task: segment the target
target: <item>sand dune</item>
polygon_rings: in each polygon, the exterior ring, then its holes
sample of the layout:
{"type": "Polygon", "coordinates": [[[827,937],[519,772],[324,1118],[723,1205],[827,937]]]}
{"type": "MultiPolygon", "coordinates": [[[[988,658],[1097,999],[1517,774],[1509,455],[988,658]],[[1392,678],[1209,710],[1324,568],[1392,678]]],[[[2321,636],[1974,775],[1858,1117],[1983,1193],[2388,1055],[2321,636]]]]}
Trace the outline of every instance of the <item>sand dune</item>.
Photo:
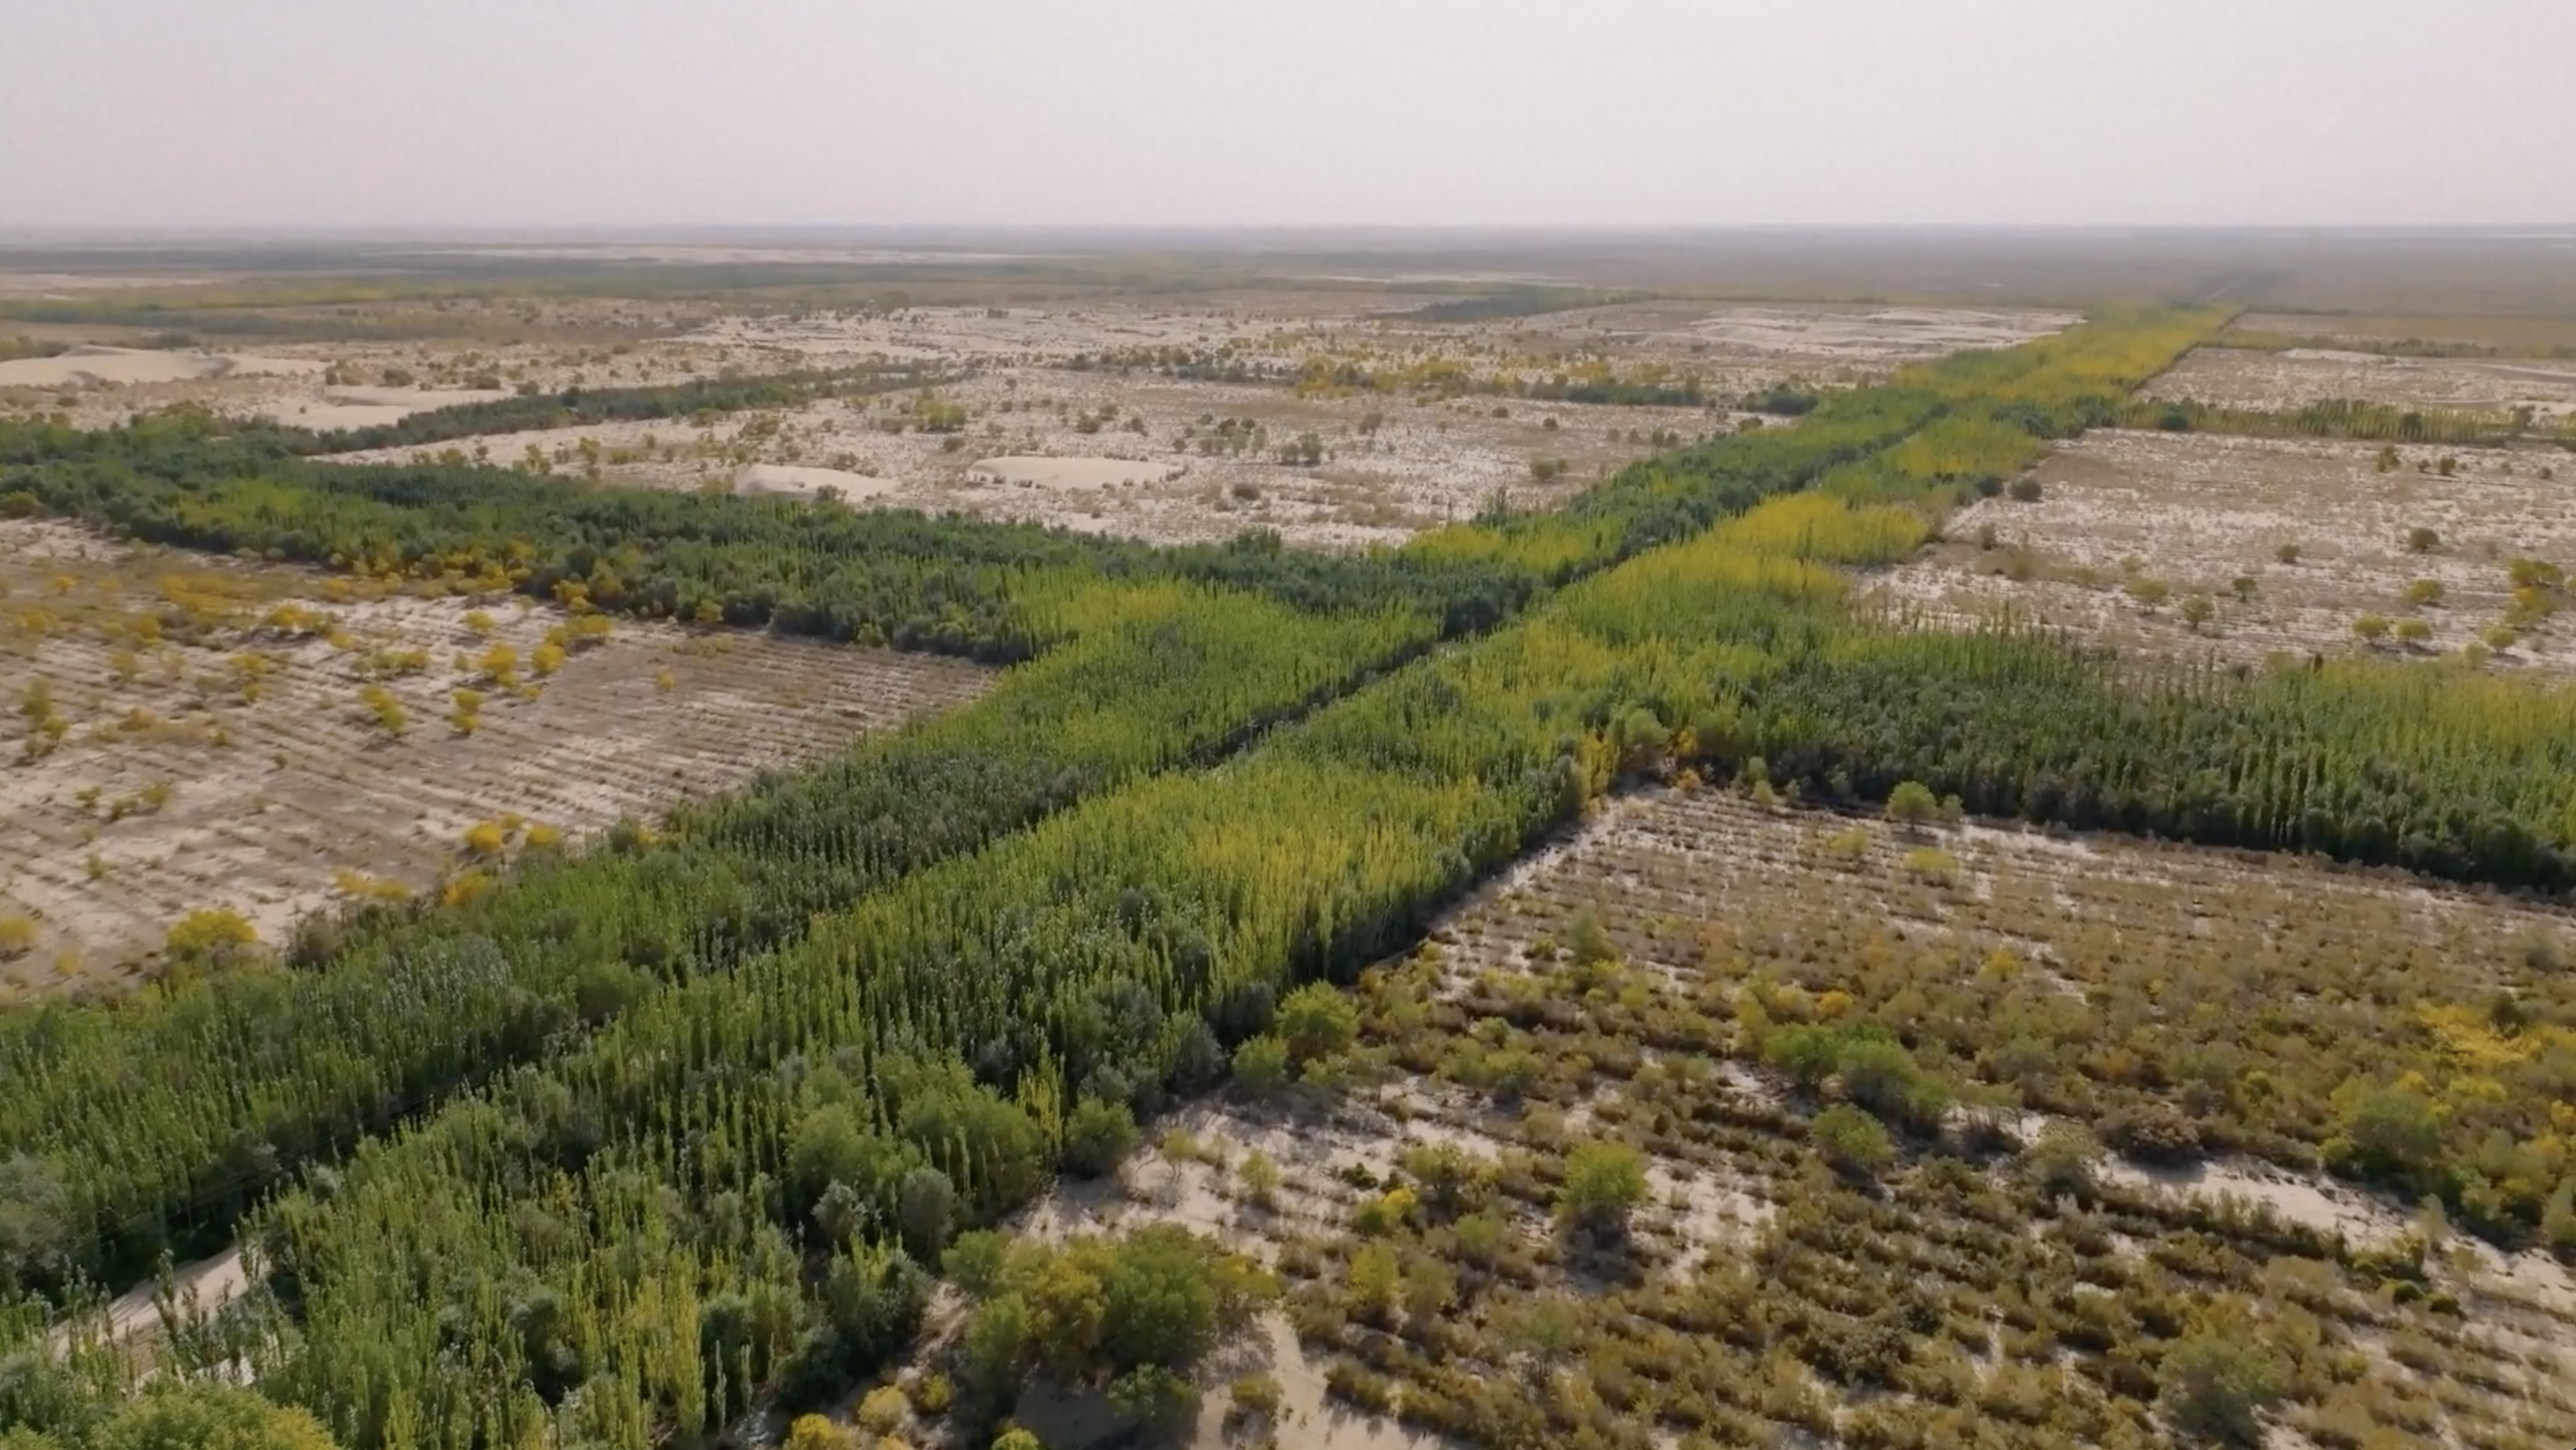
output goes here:
{"type": "Polygon", "coordinates": [[[325,388],[317,401],[285,399],[261,407],[260,415],[284,423],[322,431],[388,426],[416,413],[465,404],[496,401],[513,396],[504,390],[437,390],[350,386],[325,388]]]}
{"type": "Polygon", "coordinates": [[[969,473],[979,481],[1054,489],[1093,489],[1132,483],[1142,484],[1166,481],[1183,471],[1182,466],[1168,463],[1099,457],[1054,457],[1007,455],[980,460],[969,473]]]}
{"type": "Polygon", "coordinates": [[[844,499],[854,501],[887,493],[901,486],[896,481],[844,470],[823,467],[774,464],[751,464],[739,470],[734,479],[734,492],[744,495],[767,495],[812,496],[827,488],[838,490],[844,499]]]}
{"type": "Polygon", "coordinates": [[[328,365],[320,360],[119,348],[93,345],[76,348],[57,356],[0,362],[0,386],[58,387],[182,382],[229,376],[260,375],[301,376],[322,373],[328,365]]]}

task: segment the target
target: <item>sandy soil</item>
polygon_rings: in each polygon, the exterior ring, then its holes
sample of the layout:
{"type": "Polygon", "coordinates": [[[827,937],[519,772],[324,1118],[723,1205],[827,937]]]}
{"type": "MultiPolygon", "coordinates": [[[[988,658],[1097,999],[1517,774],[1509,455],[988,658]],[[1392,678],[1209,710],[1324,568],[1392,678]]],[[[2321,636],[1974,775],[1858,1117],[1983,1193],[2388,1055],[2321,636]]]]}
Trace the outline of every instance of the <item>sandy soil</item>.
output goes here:
{"type": "Polygon", "coordinates": [[[500,389],[410,389],[325,386],[311,402],[284,396],[260,406],[256,413],[283,423],[323,431],[364,428],[392,424],[414,413],[467,404],[501,400],[512,395],[500,389]]]}
{"type": "MultiPolygon", "coordinates": [[[[917,398],[822,402],[787,412],[489,436],[357,459],[457,455],[644,486],[808,493],[834,486],[847,500],[1017,518],[1168,543],[1222,541],[1250,529],[1274,529],[1296,547],[1387,545],[1503,501],[1543,508],[1658,446],[1720,434],[1747,421],[1732,402],[1789,378],[1829,386],[1857,383],[1961,347],[2004,345],[2069,324],[2061,313],[1662,302],[1450,325],[1406,315],[1432,296],[1347,298],[1250,291],[1183,308],[1121,302],[1049,307],[930,307],[723,317],[676,336],[591,346],[436,342],[279,345],[294,374],[202,376],[75,388],[0,387],[0,408],[67,414],[87,427],[182,403],[324,429],[391,423],[410,412],[507,393],[898,361],[946,365],[957,373],[936,401],[961,412],[924,432],[917,398]],[[1688,407],[1549,403],[1494,392],[1571,380],[1697,385],[1703,402],[1688,407]]],[[[493,326],[540,321],[497,302],[479,305],[493,326]]],[[[670,325],[614,310],[585,318],[592,325],[670,325]]],[[[46,378],[66,360],[36,359],[46,378]]]]}
{"type": "MultiPolygon", "coordinates": [[[[2041,965],[2109,953],[2118,971],[2149,941],[2180,950],[2222,925],[2273,937],[2281,950],[2314,961],[2410,939],[2426,957],[2467,965],[2498,956],[2535,926],[2566,929],[2568,914],[2289,860],[1971,824],[1938,833],[1961,867],[1952,885],[1929,889],[1898,864],[1909,843],[1876,823],[1857,862],[1833,852],[1854,823],[1828,813],[1765,808],[1728,792],[1656,790],[1613,801],[1581,829],[1443,915],[1431,932],[1439,971],[1452,988],[1528,975],[1536,942],[1562,936],[1576,911],[1594,911],[1625,963],[1661,977],[1694,1001],[1758,939],[1778,962],[1856,952],[1854,933],[1885,930],[2015,945],[2041,965]],[[1796,920],[1845,933],[1800,942],[1796,920]]],[[[1408,1145],[1454,1145],[1493,1161],[1527,1149],[1547,1108],[1508,1113],[1452,1084],[1403,1075],[1332,1099],[1198,1102],[1154,1125],[1161,1144],[1138,1152],[1112,1180],[1063,1183],[1012,1227],[1046,1239],[1176,1222],[1273,1264],[1289,1252],[1348,1250],[1354,1211],[1388,1180],[1408,1145]],[[1242,1164],[1258,1152],[1280,1169],[1280,1188],[1263,1202],[1245,1188],[1242,1164]]],[[[1794,1146],[1785,1153],[1651,1160],[1630,1254],[1660,1279],[1684,1282],[1758,1253],[1778,1204],[1801,1191],[1794,1146]]],[[[2547,1258],[2455,1240],[2433,1262],[2433,1284],[2458,1295],[2496,1363],[2547,1363],[2576,1316],[2568,1269],[2547,1258]]],[[[2112,1159],[2103,1176],[2123,1189],[2210,1199],[2229,1195],[2364,1244],[2390,1242],[2414,1228],[2413,1210],[2318,1177],[2224,1158],[2177,1172],[2112,1159]]],[[[1260,1339],[1201,1375],[1207,1397],[1194,1445],[1220,1445],[1228,1379],[1245,1365],[1268,1365],[1293,1406],[1276,1442],[1286,1448],[1419,1446],[1402,1426],[1334,1404],[1300,1378],[1319,1374],[1333,1356],[1270,1324],[1260,1339]]],[[[1024,1420],[1077,1446],[1105,1443],[1122,1428],[1095,1402],[1039,1394],[1023,1404],[1024,1420]]],[[[1589,1132],[1592,1119],[1654,1112],[1643,1072],[1626,1086],[1602,1077],[1591,1099],[1562,1111],[1556,1141],[1589,1132]]],[[[1532,1249],[1555,1237],[1542,1214],[1507,1202],[1511,1226],[1532,1249]]],[[[1782,1100],[1760,1070],[1729,1062],[1726,1077],[1757,1103],[1782,1100]]],[[[1580,1272],[1564,1273],[1570,1292],[1585,1292],[1580,1272]]]]}
{"type": "Polygon", "coordinates": [[[1185,466],[1160,460],[1099,457],[1059,457],[1002,455],[980,460],[969,474],[970,481],[1054,490],[1134,487],[1140,484],[1167,482],[1186,471],[1185,466]]]}
{"type": "MultiPolygon", "coordinates": [[[[1450,980],[1526,971],[1531,941],[1561,932],[1577,911],[1592,911],[1626,960],[1688,984],[1702,979],[1704,961],[1732,961],[1743,972],[1747,950],[1781,960],[1867,958],[1859,938],[1873,931],[2011,949],[2045,969],[2128,971],[2167,952],[2308,963],[2378,959],[2400,950],[2472,984],[2511,974],[2525,944],[2542,934],[2564,938],[2576,925],[2568,909],[2419,883],[2398,873],[2339,870],[2306,860],[1977,824],[1940,831],[1937,845],[1959,863],[1955,881],[1938,889],[1909,878],[1899,860],[1914,844],[1877,822],[1861,827],[1869,845],[1857,861],[1838,850],[1855,823],[1827,812],[1764,808],[1730,792],[1648,792],[1619,799],[1575,834],[1445,915],[1432,931],[1450,980]]],[[[2414,1230],[2414,1208],[2340,1182],[2249,1160],[2218,1159],[2175,1171],[2112,1158],[2107,1178],[2202,1199],[2231,1195],[2360,1243],[2386,1243],[2414,1230]]],[[[2463,1237],[2443,1260],[2443,1277],[2468,1300],[2510,1307],[2576,1333],[2576,1274],[2542,1252],[2503,1253],[2463,1237]]],[[[1718,1219],[1683,1218],[1685,1241],[1705,1241],[1730,1215],[1738,1233],[1759,1220],[1761,1185],[1731,1185],[1718,1219]]]]}
{"type": "Polygon", "coordinates": [[[90,292],[205,285],[228,279],[220,274],[83,273],[47,270],[28,270],[0,265],[0,297],[63,299],[90,292]]]}
{"type": "Polygon", "coordinates": [[[2204,346],[2141,390],[2143,396],[2160,399],[2192,399],[2215,405],[2282,410],[2334,399],[2365,399],[2398,407],[2483,412],[2530,407],[2541,424],[2576,413],[2576,362],[2496,358],[2411,358],[2325,348],[2272,352],[2204,346]]]}
{"type": "Polygon", "coordinates": [[[1407,315],[1432,297],[1396,297],[1361,311],[1318,310],[1309,297],[1244,294],[1212,307],[1179,310],[1115,302],[1067,308],[914,308],[883,314],[814,314],[793,318],[730,318],[695,334],[712,345],[785,347],[814,359],[964,360],[1050,366],[1156,348],[1223,350],[1227,360],[1293,371],[1312,360],[1358,363],[1380,372],[1436,361],[1458,363],[1477,375],[1536,379],[1585,361],[1624,366],[1658,365],[1699,375],[1713,391],[1740,392],[1794,375],[1836,382],[1874,380],[1901,365],[1972,347],[2002,347],[2064,329],[2079,319],[2072,313],[2019,310],[1913,309],[1657,301],[1448,325],[1407,315]]]}
{"type": "Polygon", "coordinates": [[[2252,312],[2241,315],[2228,330],[2277,336],[2318,339],[2318,346],[2348,345],[2366,348],[2411,340],[2492,349],[2500,352],[2546,355],[2560,348],[2576,347],[2576,319],[2535,310],[2520,313],[2481,315],[2467,313],[2454,315],[2320,312],[2316,313],[2252,312]]]}
{"type": "MultiPolygon", "coordinates": [[[[1366,1194],[1341,1176],[1356,1169],[1383,1178],[1405,1142],[1431,1142],[1438,1130],[1418,1123],[1408,1127],[1362,1104],[1312,1116],[1281,1107],[1208,1102],[1184,1110],[1159,1123],[1160,1145],[1137,1152],[1112,1178],[1089,1182],[1066,1179],[1009,1225],[1011,1231],[1053,1241],[1082,1234],[1130,1232],[1153,1223],[1177,1223],[1269,1264],[1292,1238],[1335,1233],[1366,1194]],[[1281,1185],[1268,1202],[1258,1202],[1243,1184],[1239,1166],[1257,1152],[1280,1169],[1281,1185]]],[[[1235,1441],[1226,1433],[1234,1379],[1257,1372],[1273,1375],[1282,1390],[1276,1442],[1289,1450],[1424,1450],[1441,1440],[1327,1399],[1324,1361],[1300,1344],[1284,1313],[1264,1315],[1253,1335],[1202,1367],[1202,1412],[1187,1443],[1196,1450],[1216,1450],[1235,1441]]],[[[1126,1428],[1096,1395],[1070,1396],[1042,1387],[1024,1397],[1014,1416],[1051,1447],[1103,1444],[1126,1428]]]]}
{"type": "Polygon", "coordinates": [[[895,491],[901,486],[892,480],[831,468],[778,464],[748,464],[737,471],[732,480],[732,491],[746,495],[826,496],[832,494],[849,501],[871,498],[895,491]]]}
{"type": "MultiPolygon", "coordinates": [[[[1948,621],[1991,617],[2007,610],[2125,647],[2258,661],[2275,652],[2367,650],[2351,628],[2361,615],[2423,620],[2431,635],[2409,652],[2456,652],[2498,626],[2514,605],[2510,563],[2517,557],[2576,564],[2576,507],[2568,493],[2576,459],[2556,450],[2401,449],[2398,467],[2382,472],[2377,445],[2319,440],[2270,440],[2106,430],[2060,446],[2040,467],[2041,501],[1983,500],[1951,518],[1944,543],[1876,584],[1880,597],[1948,621]],[[2182,602],[2193,593],[2209,597],[2214,618],[2196,633],[2182,616],[2182,602]],[[2437,605],[2410,604],[2409,585],[2428,578],[2442,586],[2437,605]],[[2130,587],[2141,580],[2162,582],[2171,596],[2150,608],[2130,587]],[[2429,553],[2409,549],[2409,531],[2435,529],[2441,544],[2429,553]],[[2237,595],[2238,578],[2253,581],[2250,600],[2237,595]],[[2284,544],[2299,550],[2295,564],[2277,557],[2284,544]],[[2443,456],[2455,460],[2451,477],[2435,467],[2443,456]],[[1991,527],[1994,548],[1977,542],[1991,527]]],[[[2576,668],[2576,639],[2554,623],[2528,632],[2488,668],[2565,672],[2576,668]]]]}
{"type": "Polygon", "coordinates": [[[429,887],[465,862],[464,831],[511,813],[571,837],[745,780],[754,770],[826,754],[861,732],[972,697],[990,676],[964,663],[730,632],[700,633],[619,621],[603,643],[573,651],[551,678],[533,674],[534,653],[565,615],[508,598],[330,597],[349,581],[128,549],[53,524],[0,523],[0,676],[10,681],[10,712],[0,724],[0,916],[32,916],[36,941],[0,968],[0,988],[28,992],[77,981],[128,982],[148,972],[169,925],[198,908],[231,907],[274,944],[296,917],[350,888],[349,872],[408,891],[429,887]],[[59,744],[38,755],[23,693],[41,680],[65,729],[59,744]],[[490,682],[479,662],[497,644],[514,650],[522,693],[490,682]],[[388,737],[360,694],[373,683],[408,717],[400,738],[388,737]],[[471,687],[488,696],[469,735],[452,727],[453,691],[471,687]],[[416,670],[380,673],[402,651],[417,651],[416,670]],[[292,629],[270,623],[281,606],[308,612],[292,629]]]}
{"type": "Polygon", "coordinates": [[[1848,307],[1766,304],[1711,305],[1679,302],[1651,302],[1582,310],[1530,319],[1522,330],[1588,340],[1597,337],[1629,350],[1707,360],[1718,366],[1768,363],[1793,374],[1840,383],[1874,380],[1906,363],[1930,360],[1962,349],[2007,347],[2068,328],[2081,319],[2075,314],[2049,311],[1848,307]]]}
{"type": "Polygon", "coordinates": [[[496,435],[461,443],[345,455],[353,461],[427,458],[453,447],[474,457],[577,476],[594,468],[612,483],[667,488],[841,486],[849,498],[936,511],[956,510],[1170,542],[1221,541],[1249,529],[1273,528],[1298,547],[1340,547],[1399,542],[1417,531],[1476,514],[1500,493],[1516,507],[1547,507],[1651,448],[1654,433],[1698,437],[1733,425],[1703,410],[1302,396],[1282,386],[1002,366],[938,391],[937,402],[965,410],[960,432],[928,433],[906,424],[921,400],[890,396],[866,402],[825,401],[781,413],[737,414],[702,428],[666,421],[496,435]],[[1316,465],[1281,463],[1277,451],[1313,432],[1323,456],[1316,465]],[[1533,459],[1563,459],[1564,473],[1543,482],[1532,474],[1533,459]],[[866,483],[822,476],[821,468],[860,476],[866,483]]]}
{"type": "Polygon", "coordinates": [[[325,430],[379,425],[427,409],[506,396],[523,384],[548,393],[574,386],[652,385],[714,375],[727,368],[754,374],[802,367],[802,357],[776,347],[685,345],[666,339],[603,344],[483,343],[443,340],[411,342],[283,342],[262,345],[256,355],[84,345],[60,356],[0,362],[0,413],[66,414],[79,427],[111,426],[132,415],[185,405],[325,430]]]}
{"type": "Polygon", "coordinates": [[[170,350],[164,351],[92,345],[77,347],[57,356],[0,362],[0,388],[77,388],[272,376],[300,377],[320,374],[327,365],[315,359],[170,350]]]}

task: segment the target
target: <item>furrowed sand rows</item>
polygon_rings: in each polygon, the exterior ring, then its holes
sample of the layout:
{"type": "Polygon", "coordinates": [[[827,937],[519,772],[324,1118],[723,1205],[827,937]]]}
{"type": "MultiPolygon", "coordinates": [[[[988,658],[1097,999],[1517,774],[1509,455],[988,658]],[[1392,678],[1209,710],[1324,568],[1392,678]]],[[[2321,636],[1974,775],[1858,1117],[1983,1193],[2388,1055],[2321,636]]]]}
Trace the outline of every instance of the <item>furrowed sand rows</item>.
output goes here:
{"type": "Polygon", "coordinates": [[[416,891],[530,843],[588,833],[837,749],[859,733],[973,698],[990,672],[943,658],[627,622],[548,644],[571,618],[523,600],[420,597],[289,571],[131,548],[52,524],[0,524],[0,608],[16,696],[0,747],[11,761],[0,782],[13,833],[0,883],[0,914],[31,924],[7,970],[13,991],[133,977],[191,911],[228,908],[274,945],[297,916],[352,892],[416,891]],[[502,822],[500,847],[465,840],[475,826],[502,822]]]}

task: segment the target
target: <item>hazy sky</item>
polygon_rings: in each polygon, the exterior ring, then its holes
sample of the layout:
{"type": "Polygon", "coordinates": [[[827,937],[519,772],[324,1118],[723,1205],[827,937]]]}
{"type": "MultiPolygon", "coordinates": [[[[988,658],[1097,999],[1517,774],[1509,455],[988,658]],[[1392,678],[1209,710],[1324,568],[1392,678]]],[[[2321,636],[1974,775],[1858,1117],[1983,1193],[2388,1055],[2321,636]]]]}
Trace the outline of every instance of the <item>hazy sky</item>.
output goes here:
{"type": "Polygon", "coordinates": [[[2576,218],[2576,0],[977,0],[0,0],[0,225],[319,225],[1507,223],[2563,223],[2576,218]]]}

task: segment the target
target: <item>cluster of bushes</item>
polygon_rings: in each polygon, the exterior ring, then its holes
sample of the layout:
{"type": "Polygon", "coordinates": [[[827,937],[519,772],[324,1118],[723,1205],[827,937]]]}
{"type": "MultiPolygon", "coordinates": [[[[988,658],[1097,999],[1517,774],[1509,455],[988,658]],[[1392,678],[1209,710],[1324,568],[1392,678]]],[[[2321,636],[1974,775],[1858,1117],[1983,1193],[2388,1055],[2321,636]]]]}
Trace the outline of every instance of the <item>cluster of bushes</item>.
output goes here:
{"type": "MultiPolygon", "coordinates": [[[[1373,970],[1360,987],[1366,1040],[1400,1061],[1438,1060],[1499,1011],[1532,1028],[1541,1053],[1601,1063],[1600,1074],[1568,1091],[1630,1155],[1647,1150],[1679,1180],[1712,1174],[1771,1203],[1768,1224],[1683,1273],[1667,1271],[1705,1233],[1652,1225],[1625,1240],[1630,1273],[1521,1236],[1502,1258],[1462,1231],[1502,1207],[1504,1220],[1560,1209],[1600,1139],[1557,1157],[1562,1124],[1550,1110],[1524,1111],[1494,1159],[1429,1148],[1406,1155],[1403,1188],[1362,1197],[1348,1236],[1283,1255],[1300,1333],[1335,1354],[1327,1385],[1345,1403],[1479,1443],[1646,1444],[1668,1432],[1757,1444],[1787,1425],[1864,1444],[2255,1443],[2278,1422],[2338,1445],[2424,1432],[2438,1415],[2476,1439],[2529,1413],[2510,1357],[2469,1329],[2457,1300],[2429,1285],[2429,1236],[2368,1250],[2237,1201],[2192,1199],[2119,1185],[2097,1173],[2102,1147],[2078,1126],[2059,1123],[2027,1144],[1947,1127],[1899,1168],[1887,1158],[1851,1173],[1848,1141],[1866,1142],[1879,1120],[1850,1101],[1814,1114],[1803,1158],[1784,1120],[1701,1065],[1730,1047],[1699,983],[1613,964],[1579,978],[1571,963],[1478,974],[1462,1000],[1428,951],[1402,967],[1373,970]],[[2363,1334],[2405,1346],[2390,1369],[2358,1348],[2363,1334]],[[1506,1362],[1531,1366],[1501,1387],[1466,1367],[1506,1362]],[[1392,1227],[1383,1207],[1401,1196],[1411,1207],[1392,1227]],[[1861,1124],[1847,1141],[1831,1122],[1861,1124]]],[[[1901,1085],[1911,1075],[1875,1031],[1770,1029],[1760,1036],[1835,1096],[1843,1066],[1901,1085]]]]}

